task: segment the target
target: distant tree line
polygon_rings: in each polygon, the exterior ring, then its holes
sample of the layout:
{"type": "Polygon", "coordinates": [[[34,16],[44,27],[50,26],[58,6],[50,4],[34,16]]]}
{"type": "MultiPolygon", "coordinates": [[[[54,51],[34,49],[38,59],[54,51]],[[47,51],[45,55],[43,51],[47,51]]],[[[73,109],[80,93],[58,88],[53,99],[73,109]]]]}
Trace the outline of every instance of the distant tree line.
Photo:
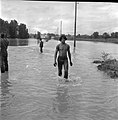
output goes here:
{"type": "Polygon", "coordinates": [[[90,36],[88,37],[96,39],[94,38],[105,38],[103,39],[112,38],[118,38],[118,32],[113,32],[109,34],[110,33],[105,32],[101,35],[100,36],[99,32],[95,32],[90,36]]]}
{"type": "Polygon", "coordinates": [[[20,24],[19,26],[18,23],[16,20],[11,20],[9,24],[8,21],[5,21],[0,18],[0,33],[4,33],[7,34],[7,37],[12,38],[19,38],[24,39],[29,38],[29,35],[28,30],[25,24],[21,23],[20,24]]]}
{"type": "MultiPolygon", "coordinates": [[[[79,34],[75,37],[80,38],[85,38],[96,39],[100,39],[103,38],[101,39],[114,38],[118,38],[118,32],[113,32],[109,34],[110,33],[104,32],[103,34],[99,34],[99,32],[95,32],[91,35],[86,35],[88,34],[82,35],[79,34]]],[[[73,37],[69,34],[66,36],[71,37],[73,37]]]]}
{"type": "MultiPolygon", "coordinates": [[[[99,32],[95,32],[91,35],[87,35],[87,34],[82,35],[80,34],[76,35],[76,38],[81,38],[94,39],[101,39],[114,38],[118,38],[118,32],[113,32],[110,34],[106,32],[105,32],[101,35],[100,36],[99,32]]],[[[58,34],[51,33],[47,33],[48,37],[49,35],[51,39],[52,36],[54,39],[58,39],[60,35],[58,34]]],[[[69,34],[65,34],[67,38],[72,40],[74,37],[74,35],[69,34]]]]}

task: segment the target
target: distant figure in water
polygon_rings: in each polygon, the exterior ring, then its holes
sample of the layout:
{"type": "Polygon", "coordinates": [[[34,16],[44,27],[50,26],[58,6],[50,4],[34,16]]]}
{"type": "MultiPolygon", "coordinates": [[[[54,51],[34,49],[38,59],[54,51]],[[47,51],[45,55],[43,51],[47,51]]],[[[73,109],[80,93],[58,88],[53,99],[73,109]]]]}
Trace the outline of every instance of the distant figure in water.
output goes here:
{"type": "Polygon", "coordinates": [[[58,61],[58,76],[62,76],[62,68],[64,65],[64,77],[66,80],[67,82],[68,80],[67,81],[68,77],[68,58],[69,56],[70,66],[74,65],[73,64],[71,60],[70,46],[66,43],[65,42],[67,39],[65,35],[61,35],[61,37],[59,39],[61,43],[56,46],[56,48],[54,56],[54,65],[56,68],[57,62],[55,61],[58,61]],[[57,58],[57,54],[59,51],[58,60],[57,58]],[[68,52],[68,56],[67,58],[67,54],[68,52]]]}
{"type": "Polygon", "coordinates": [[[8,71],[8,52],[7,51],[9,43],[8,39],[7,39],[3,33],[2,32],[0,40],[0,44],[1,52],[0,50],[1,64],[1,73],[5,73],[3,72],[8,71]]]}
{"type": "Polygon", "coordinates": [[[40,39],[40,45],[39,43],[40,49],[41,54],[43,51],[43,42],[41,38],[40,39]]]}

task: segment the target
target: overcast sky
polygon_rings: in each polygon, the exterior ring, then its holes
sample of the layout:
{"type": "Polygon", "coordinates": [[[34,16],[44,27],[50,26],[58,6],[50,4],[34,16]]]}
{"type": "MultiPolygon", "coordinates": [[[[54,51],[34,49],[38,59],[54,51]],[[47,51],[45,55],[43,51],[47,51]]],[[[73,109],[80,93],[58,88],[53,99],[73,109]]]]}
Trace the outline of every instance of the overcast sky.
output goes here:
{"type": "MultiPolygon", "coordinates": [[[[22,23],[26,24],[29,31],[35,33],[33,32],[39,31],[43,33],[46,32],[53,33],[51,32],[55,33],[59,32],[58,29],[60,29],[60,21],[62,21],[62,33],[67,34],[74,34],[73,30],[74,28],[74,2],[70,2],[48,1],[31,1],[13,0],[1,0],[0,5],[0,12],[1,10],[0,17],[4,20],[6,20],[10,22],[10,20],[17,20],[18,23],[22,23]]],[[[112,32],[118,32],[118,3],[106,2],[79,2],[77,9],[77,34],[87,34],[91,35],[93,32],[97,31],[101,34],[105,32],[111,33],[112,32]]]]}

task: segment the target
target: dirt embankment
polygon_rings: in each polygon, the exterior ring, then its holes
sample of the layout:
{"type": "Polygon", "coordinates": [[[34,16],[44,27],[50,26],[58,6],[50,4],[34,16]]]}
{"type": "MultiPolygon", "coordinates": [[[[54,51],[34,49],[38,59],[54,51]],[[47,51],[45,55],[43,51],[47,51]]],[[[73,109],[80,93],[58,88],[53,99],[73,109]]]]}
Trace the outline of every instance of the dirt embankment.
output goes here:
{"type": "Polygon", "coordinates": [[[106,59],[108,60],[98,61],[100,60],[96,60],[92,63],[100,64],[97,66],[98,70],[103,71],[108,74],[111,78],[118,78],[118,60],[114,59],[106,59]]]}

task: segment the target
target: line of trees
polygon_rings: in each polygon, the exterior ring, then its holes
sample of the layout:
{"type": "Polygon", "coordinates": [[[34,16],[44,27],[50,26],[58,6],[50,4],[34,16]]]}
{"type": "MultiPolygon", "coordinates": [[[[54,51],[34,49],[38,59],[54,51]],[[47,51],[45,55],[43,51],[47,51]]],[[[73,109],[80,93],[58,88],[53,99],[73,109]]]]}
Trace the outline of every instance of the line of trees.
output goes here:
{"type": "Polygon", "coordinates": [[[105,38],[103,39],[112,38],[118,38],[118,32],[113,32],[109,34],[110,33],[105,32],[101,35],[99,35],[99,32],[94,32],[91,36],[91,38],[105,38]]]}
{"type": "Polygon", "coordinates": [[[0,18],[0,33],[4,33],[7,34],[7,37],[12,38],[19,38],[24,39],[29,38],[29,35],[28,30],[25,24],[21,23],[20,24],[19,26],[18,23],[16,20],[11,20],[9,24],[8,21],[5,21],[0,18]]]}
{"type": "MultiPolygon", "coordinates": [[[[80,34],[76,35],[76,38],[79,38],[77,39],[81,38],[94,39],[101,39],[114,38],[118,38],[118,32],[113,32],[109,34],[110,33],[105,32],[101,35],[100,36],[99,32],[95,32],[91,35],[87,35],[87,34],[82,35],[80,34]]],[[[60,35],[58,34],[50,33],[48,33],[46,34],[52,38],[53,36],[54,39],[58,39],[60,35]]],[[[65,34],[67,38],[72,40],[74,37],[74,35],[69,34],[65,34]]]]}
{"type": "Polygon", "coordinates": [[[105,38],[103,39],[112,38],[118,38],[118,32],[113,32],[109,34],[110,33],[105,32],[101,35],[100,36],[99,32],[95,32],[91,35],[85,35],[87,34],[83,35],[78,34],[77,37],[78,38],[91,38],[96,39],[105,38]]]}

